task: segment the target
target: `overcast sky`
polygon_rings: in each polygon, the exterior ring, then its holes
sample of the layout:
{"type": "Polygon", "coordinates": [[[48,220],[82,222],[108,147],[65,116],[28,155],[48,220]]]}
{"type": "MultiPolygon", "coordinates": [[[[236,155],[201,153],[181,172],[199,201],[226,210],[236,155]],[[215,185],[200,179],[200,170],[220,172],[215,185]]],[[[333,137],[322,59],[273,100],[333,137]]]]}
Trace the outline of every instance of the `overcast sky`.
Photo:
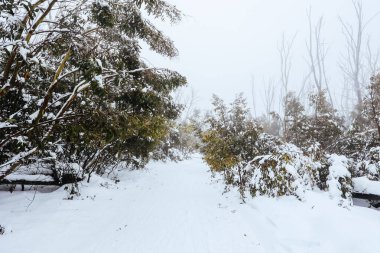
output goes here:
{"type": "MultiPolygon", "coordinates": [[[[189,88],[194,90],[197,96],[197,107],[201,109],[210,108],[210,99],[213,93],[230,102],[236,94],[242,91],[252,106],[252,76],[255,80],[255,90],[256,110],[261,114],[264,110],[263,103],[264,85],[271,79],[279,92],[280,61],[278,49],[283,33],[289,39],[296,35],[292,57],[291,88],[297,90],[300,86],[308,68],[305,58],[307,54],[305,44],[308,33],[307,11],[311,8],[314,22],[322,15],[324,19],[324,26],[322,32],[325,44],[328,49],[327,61],[328,67],[327,74],[337,100],[339,99],[343,85],[342,74],[338,65],[345,51],[345,46],[339,17],[348,22],[355,22],[354,12],[351,0],[236,0],[232,1],[222,0],[170,0],[186,15],[181,23],[174,26],[159,24],[160,28],[173,39],[179,51],[180,56],[169,61],[151,53],[143,53],[151,64],[157,67],[167,67],[177,70],[188,78],[189,88]]],[[[373,50],[380,48],[380,17],[376,17],[369,25],[366,33],[371,36],[373,50]]],[[[380,0],[363,0],[363,6],[365,18],[370,18],[380,10],[380,0]]]]}

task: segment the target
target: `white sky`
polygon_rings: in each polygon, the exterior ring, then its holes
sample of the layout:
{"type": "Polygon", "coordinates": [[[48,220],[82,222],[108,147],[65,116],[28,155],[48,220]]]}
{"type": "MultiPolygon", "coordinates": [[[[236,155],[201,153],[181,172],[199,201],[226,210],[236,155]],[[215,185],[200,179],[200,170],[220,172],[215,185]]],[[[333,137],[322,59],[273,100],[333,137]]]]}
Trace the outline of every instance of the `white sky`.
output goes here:
{"type": "MultiPolygon", "coordinates": [[[[345,47],[339,17],[350,22],[354,22],[354,12],[351,0],[236,0],[232,1],[222,0],[171,0],[186,16],[180,24],[171,26],[162,23],[158,25],[166,34],[174,40],[180,54],[176,59],[168,60],[151,53],[143,53],[151,64],[157,67],[166,67],[177,70],[188,78],[189,88],[194,89],[197,96],[197,107],[201,109],[210,108],[210,101],[212,94],[216,94],[229,102],[234,98],[236,93],[243,92],[252,106],[251,84],[253,75],[255,79],[255,91],[256,109],[260,115],[264,110],[263,104],[264,80],[273,79],[277,86],[276,91],[280,90],[279,78],[280,74],[280,61],[278,48],[283,32],[289,39],[296,34],[292,60],[291,85],[292,89],[298,89],[307,70],[305,41],[308,35],[307,11],[311,6],[313,19],[317,19],[323,14],[324,24],[322,35],[329,50],[327,58],[329,80],[338,102],[343,85],[343,77],[338,65],[345,51],[345,47]]],[[[374,19],[367,28],[367,33],[371,35],[372,44],[374,49],[380,48],[380,16],[374,19]]],[[[363,6],[365,18],[370,18],[380,10],[380,0],[363,0],[363,6]]]]}

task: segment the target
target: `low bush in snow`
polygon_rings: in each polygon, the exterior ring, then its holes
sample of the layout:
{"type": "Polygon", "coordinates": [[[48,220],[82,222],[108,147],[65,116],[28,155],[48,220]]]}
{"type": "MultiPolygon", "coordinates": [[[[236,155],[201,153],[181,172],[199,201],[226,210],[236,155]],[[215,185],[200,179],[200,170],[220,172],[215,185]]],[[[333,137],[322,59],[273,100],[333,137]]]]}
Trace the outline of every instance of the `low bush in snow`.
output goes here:
{"type": "Polygon", "coordinates": [[[371,148],[366,157],[363,161],[359,162],[356,166],[356,171],[355,169],[356,176],[360,176],[358,177],[365,176],[371,180],[380,180],[380,147],[373,147],[375,148],[371,148]]]}
{"type": "Polygon", "coordinates": [[[245,173],[252,175],[250,180],[249,191],[253,197],[260,195],[272,197],[288,196],[290,195],[295,196],[301,200],[305,200],[305,191],[316,190],[320,190],[329,192],[330,197],[338,202],[339,205],[346,206],[352,205],[352,178],[350,170],[352,164],[350,160],[344,156],[334,155],[325,155],[316,160],[312,157],[304,154],[297,146],[289,144],[279,146],[274,154],[256,157],[245,170],[250,172],[245,173]]]}
{"type": "MultiPolygon", "coordinates": [[[[350,171],[352,167],[352,161],[344,156],[334,155],[327,155],[317,149],[309,150],[311,152],[305,153],[297,147],[291,144],[284,144],[274,148],[274,151],[267,155],[258,156],[251,161],[244,169],[241,174],[243,179],[245,190],[250,192],[252,197],[259,196],[277,197],[286,196],[295,196],[301,200],[305,200],[306,191],[319,190],[328,192],[331,199],[335,200],[339,205],[344,207],[352,205],[352,175],[350,171]]],[[[235,185],[236,178],[233,177],[234,173],[229,172],[226,182],[228,184],[235,185]]]]}
{"type": "Polygon", "coordinates": [[[339,205],[344,206],[348,206],[352,205],[352,175],[349,170],[351,163],[349,159],[344,156],[341,156],[334,154],[327,156],[328,160],[329,170],[329,174],[327,178],[327,184],[329,193],[331,198],[337,201],[339,205]]]}
{"type": "MultiPolygon", "coordinates": [[[[214,111],[208,115],[200,131],[201,145],[201,151],[212,172],[220,172],[224,177],[227,191],[230,185],[237,187],[243,200],[248,192],[254,197],[260,195],[272,197],[289,196],[296,196],[299,200],[304,200],[306,191],[319,190],[328,192],[331,198],[337,201],[339,205],[347,206],[352,204],[352,190],[353,162],[345,156],[327,155],[328,152],[334,153],[342,145],[337,141],[343,130],[342,119],[336,115],[336,111],[327,101],[324,92],[311,96],[311,101],[316,113],[309,117],[304,116],[304,109],[295,97],[290,96],[293,100],[287,102],[295,108],[287,112],[287,131],[284,139],[264,133],[263,128],[257,125],[250,115],[245,101],[240,95],[228,108],[218,96],[213,99],[214,111]],[[284,140],[300,145],[298,146],[288,143],[284,140]],[[301,134],[303,139],[299,139],[301,134]]],[[[369,162],[364,166],[371,178],[378,177],[378,170],[380,163],[380,150],[374,149],[369,162]]]]}
{"type": "Polygon", "coordinates": [[[252,196],[263,195],[273,197],[288,195],[293,195],[300,199],[304,199],[304,194],[306,190],[310,190],[318,183],[318,164],[314,162],[308,157],[304,156],[301,150],[295,146],[290,144],[278,146],[278,148],[273,154],[257,157],[247,166],[246,170],[252,171],[252,177],[250,181],[249,190],[252,196]]]}

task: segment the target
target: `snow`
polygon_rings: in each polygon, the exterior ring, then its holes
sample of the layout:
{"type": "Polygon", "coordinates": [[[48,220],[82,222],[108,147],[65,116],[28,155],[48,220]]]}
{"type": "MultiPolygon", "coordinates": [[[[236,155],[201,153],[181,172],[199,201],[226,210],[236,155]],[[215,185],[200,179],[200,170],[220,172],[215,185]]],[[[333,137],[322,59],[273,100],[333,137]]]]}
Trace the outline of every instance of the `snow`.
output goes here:
{"type": "Polygon", "coordinates": [[[368,194],[371,194],[380,195],[380,181],[372,181],[368,179],[368,178],[364,176],[364,177],[353,178],[353,184],[355,193],[356,192],[368,194]]]}
{"type": "Polygon", "coordinates": [[[34,148],[29,151],[25,152],[21,152],[15,156],[7,162],[3,164],[0,164],[0,173],[4,173],[9,169],[8,166],[34,153],[35,151],[36,153],[37,148],[34,148]]]}
{"type": "Polygon", "coordinates": [[[351,173],[348,170],[348,165],[349,161],[348,161],[347,157],[339,155],[333,154],[328,156],[329,163],[332,165],[329,167],[329,171],[331,175],[335,178],[344,177],[351,177],[351,173]]]}
{"type": "Polygon", "coordinates": [[[50,182],[55,180],[50,176],[44,175],[29,175],[17,174],[8,175],[8,176],[4,178],[7,180],[14,181],[18,180],[35,181],[39,181],[50,182]]]}
{"type": "Polygon", "coordinates": [[[330,164],[329,169],[329,174],[327,180],[328,190],[331,198],[341,205],[346,207],[352,205],[351,193],[349,189],[353,189],[348,181],[346,180],[351,178],[351,174],[348,169],[349,165],[349,160],[347,157],[335,154],[327,156],[329,164],[330,164]],[[349,188],[346,193],[344,187],[349,188]]]}
{"type": "Polygon", "coordinates": [[[34,112],[29,116],[29,118],[28,123],[32,123],[34,119],[35,120],[36,119],[39,113],[39,110],[38,110],[34,112]]]}
{"type": "Polygon", "coordinates": [[[375,164],[368,164],[366,167],[369,173],[374,175],[378,174],[378,166],[375,164]]]}
{"type": "Polygon", "coordinates": [[[8,122],[0,122],[0,129],[4,128],[8,128],[17,127],[17,125],[12,124],[8,122]]]}
{"type": "Polygon", "coordinates": [[[232,191],[222,195],[225,185],[216,178],[212,179],[211,174],[199,158],[178,163],[151,163],[148,170],[141,171],[123,172],[120,176],[121,183],[116,184],[106,179],[94,177],[90,184],[83,183],[81,187],[81,196],[70,200],[62,200],[68,196],[63,187],[51,193],[37,193],[34,198],[34,192],[0,192],[0,222],[6,231],[0,238],[1,252],[16,253],[64,252],[99,253],[109,252],[116,253],[242,253],[252,252],[279,253],[318,253],[355,252],[380,253],[380,212],[371,209],[360,207],[341,208],[324,192],[308,192],[307,202],[300,202],[294,197],[285,197],[274,199],[264,197],[248,198],[246,204],[241,204],[238,192],[232,191]]]}
{"type": "Polygon", "coordinates": [[[29,53],[29,49],[28,49],[24,47],[20,47],[20,48],[19,50],[20,54],[25,61],[27,60],[27,54],[29,53]]]}

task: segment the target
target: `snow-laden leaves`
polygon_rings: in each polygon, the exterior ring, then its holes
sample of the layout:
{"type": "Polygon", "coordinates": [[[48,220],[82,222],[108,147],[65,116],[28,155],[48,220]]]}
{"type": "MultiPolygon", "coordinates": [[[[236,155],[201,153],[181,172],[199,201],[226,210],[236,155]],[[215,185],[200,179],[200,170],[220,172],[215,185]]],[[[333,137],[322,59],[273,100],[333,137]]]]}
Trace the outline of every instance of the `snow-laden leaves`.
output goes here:
{"type": "Polygon", "coordinates": [[[352,205],[352,176],[349,170],[350,165],[351,161],[347,157],[339,155],[333,154],[327,156],[328,160],[329,170],[329,174],[327,180],[327,184],[329,193],[331,198],[336,200],[339,205],[344,207],[352,205]]]}
{"type": "Polygon", "coordinates": [[[295,146],[290,144],[286,144],[277,147],[273,153],[263,156],[256,157],[244,170],[251,171],[252,177],[249,185],[249,189],[252,196],[258,196],[263,195],[273,197],[292,195],[296,196],[303,201],[304,197],[305,191],[313,189],[317,184],[318,178],[318,170],[319,164],[308,157],[303,155],[303,152],[295,146]]]}
{"type": "Polygon", "coordinates": [[[172,57],[178,55],[172,41],[153,25],[154,18],[178,21],[181,17],[180,12],[173,6],[163,1],[138,1],[120,0],[114,1],[104,0],[80,1],[72,0],[64,2],[54,0],[50,1],[8,1],[0,6],[0,107],[3,111],[0,115],[0,165],[3,169],[7,166],[7,172],[0,174],[0,179],[26,164],[41,163],[50,168],[56,176],[68,171],[63,164],[77,164],[84,173],[103,172],[105,166],[124,161],[139,167],[146,163],[150,152],[154,151],[168,132],[168,122],[178,117],[180,109],[171,96],[172,91],[186,83],[186,79],[175,71],[149,67],[140,56],[140,42],[145,41],[151,49],[162,55],[172,57]]]}

